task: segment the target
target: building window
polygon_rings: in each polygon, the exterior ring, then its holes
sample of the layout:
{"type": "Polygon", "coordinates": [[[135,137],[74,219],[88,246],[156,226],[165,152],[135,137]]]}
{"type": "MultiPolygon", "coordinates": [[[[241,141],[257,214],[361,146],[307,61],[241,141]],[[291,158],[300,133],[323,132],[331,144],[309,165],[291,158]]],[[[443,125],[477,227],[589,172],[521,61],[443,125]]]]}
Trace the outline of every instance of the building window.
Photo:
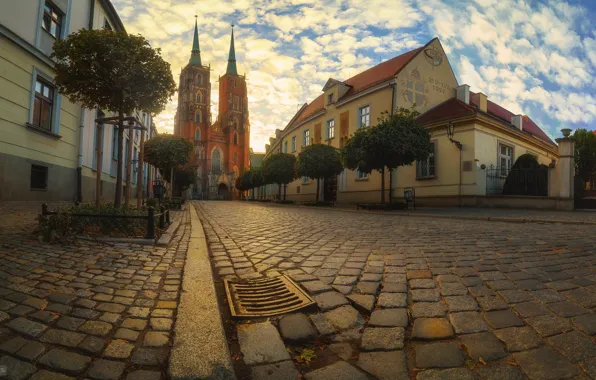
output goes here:
{"type": "Polygon", "coordinates": [[[200,75],[198,75],[196,81],[197,85],[201,85],[202,83],[202,76],[200,75]]]}
{"type": "Polygon", "coordinates": [[[424,84],[416,83],[412,81],[407,81],[407,92],[408,102],[416,104],[414,105],[420,106],[424,105],[425,101],[425,89],[424,84]]]}
{"type": "Polygon", "coordinates": [[[359,109],[359,115],[358,119],[360,124],[356,127],[358,128],[365,127],[369,127],[370,125],[370,106],[367,105],[360,108],[359,109]]]}
{"type": "Polygon", "coordinates": [[[309,182],[309,178],[307,176],[303,176],[302,179],[302,184],[308,184],[309,182]]]}
{"type": "Polygon", "coordinates": [[[356,179],[359,180],[364,180],[368,179],[369,175],[368,173],[365,173],[358,170],[356,170],[356,179]]]}
{"type": "Polygon", "coordinates": [[[196,128],[195,133],[195,138],[194,136],[195,141],[199,141],[200,139],[200,129],[198,128],[196,128]]]}
{"type": "Polygon", "coordinates": [[[238,134],[236,133],[234,133],[233,139],[233,143],[234,145],[238,145],[238,134]]]}
{"type": "Polygon", "coordinates": [[[202,102],[201,98],[201,94],[202,93],[198,92],[195,97],[195,101],[196,103],[200,103],[202,102]]]}
{"type": "Polygon", "coordinates": [[[48,175],[48,167],[36,165],[31,165],[30,182],[30,188],[33,189],[43,190],[47,189],[48,175]]]}
{"type": "Polygon", "coordinates": [[[236,80],[232,80],[233,87],[236,88],[237,88],[237,84],[236,80]]]}
{"type": "Polygon", "coordinates": [[[112,31],[112,28],[109,22],[105,17],[104,19],[104,29],[112,31]]]}
{"type": "Polygon", "coordinates": [[[236,164],[237,162],[237,152],[234,152],[233,159],[233,163],[236,164]]]}
{"type": "Polygon", "coordinates": [[[435,143],[431,141],[431,152],[426,160],[422,161],[416,161],[416,175],[417,179],[425,179],[434,178],[436,174],[435,157],[435,143]]]}
{"type": "Polygon", "coordinates": [[[38,78],[35,85],[35,92],[33,116],[32,125],[38,128],[51,131],[52,127],[51,122],[54,97],[54,87],[43,81],[38,78]]]}
{"type": "Polygon", "coordinates": [[[61,35],[62,14],[57,11],[56,7],[45,1],[43,20],[42,18],[42,28],[56,39],[60,39],[61,35]]]}
{"type": "Polygon", "coordinates": [[[214,149],[212,153],[212,171],[215,172],[219,172],[221,169],[221,153],[219,149],[214,149]]]}
{"type": "Polygon", "coordinates": [[[499,165],[500,171],[502,176],[507,176],[512,166],[513,160],[513,148],[509,146],[503,144],[499,144],[499,165]]]}
{"type": "Polygon", "coordinates": [[[291,152],[296,152],[296,136],[292,136],[291,141],[291,152]]]}
{"type": "Polygon", "coordinates": [[[284,153],[288,153],[288,143],[286,140],[284,143],[284,147],[283,151],[284,153]]]}
{"type": "Polygon", "coordinates": [[[113,160],[117,160],[118,158],[118,128],[114,126],[113,130],[112,147],[112,158],[113,160]]]}
{"type": "Polygon", "coordinates": [[[303,146],[305,147],[309,145],[310,145],[310,131],[311,130],[307,129],[303,132],[303,146]]]}
{"type": "Polygon", "coordinates": [[[331,139],[334,138],[335,134],[335,124],[334,119],[332,119],[327,121],[326,135],[327,139],[331,139]]]}
{"type": "Polygon", "coordinates": [[[333,103],[334,99],[334,95],[335,94],[331,93],[329,95],[328,93],[327,100],[327,104],[329,104],[333,103]]]}
{"type": "Polygon", "coordinates": [[[196,109],[195,116],[195,122],[197,123],[201,123],[201,111],[199,108],[197,111],[196,109]]]}

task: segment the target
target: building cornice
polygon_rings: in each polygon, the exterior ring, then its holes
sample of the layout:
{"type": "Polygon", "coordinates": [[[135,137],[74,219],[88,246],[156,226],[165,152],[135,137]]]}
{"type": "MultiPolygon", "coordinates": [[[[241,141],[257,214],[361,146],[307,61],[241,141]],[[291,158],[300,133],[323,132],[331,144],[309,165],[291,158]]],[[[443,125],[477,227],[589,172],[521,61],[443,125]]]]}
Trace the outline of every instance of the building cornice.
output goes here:
{"type": "Polygon", "coordinates": [[[369,88],[359,92],[347,98],[345,98],[337,102],[335,106],[338,108],[362,97],[383,89],[387,87],[391,87],[396,82],[394,77],[386,80],[380,83],[369,88]]]}
{"type": "Polygon", "coordinates": [[[54,68],[54,62],[44,53],[40,50],[35,47],[7,28],[4,25],[0,24],[0,35],[8,39],[36,58],[52,68],[54,68]]]}

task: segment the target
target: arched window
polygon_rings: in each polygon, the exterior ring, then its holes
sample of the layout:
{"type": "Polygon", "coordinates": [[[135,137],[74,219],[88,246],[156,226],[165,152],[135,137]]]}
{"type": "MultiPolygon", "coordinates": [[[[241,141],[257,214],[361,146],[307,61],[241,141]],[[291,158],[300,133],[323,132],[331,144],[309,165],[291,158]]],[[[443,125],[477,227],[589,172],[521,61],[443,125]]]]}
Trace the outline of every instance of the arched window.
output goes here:
{"type": "Polygon", "coordinates": [[[200,130],[198,127],[195,131],[195,141],[199,141],[200,139],[200,130]]]}
{"type": "Polygon", "coordinates": [[[237,159],[238,155],[237,152],[234,152],[233,159],[233,163],[235,164],[237,163],[237,159]]]}
{"type": "Polygon", "coordinates": [[[201,85],[202,81],[202,76],[199,74],[197,77],[196,81],[197,85],[201,85]]]}
{"type": "Polygon", "coordinates": [[[234,145],[238,145],[238,134],[236,133],[234,133],[233,139],[233,143],[234,145]]]}
{"type": "Polygon", "coordinates": [[[197,123],[201,123],[201,111],[199,108],[197,111],[196,109],[195,116],[195,122],[197,123]]]}
{"type": "Polygon", "coordinates": [[[202,101],[201,93],[199,92],[197,92],[195,98],[195,102],[197,103],[201,103],[202,101]]]}
{"type": "Polygon", "coordinates": [[[221,153],[219,149],[215,148],[212,153],[212,158],[211,156],[212,164],[212,171],[215,172],[219,172],[221,169],[221,153]]]}

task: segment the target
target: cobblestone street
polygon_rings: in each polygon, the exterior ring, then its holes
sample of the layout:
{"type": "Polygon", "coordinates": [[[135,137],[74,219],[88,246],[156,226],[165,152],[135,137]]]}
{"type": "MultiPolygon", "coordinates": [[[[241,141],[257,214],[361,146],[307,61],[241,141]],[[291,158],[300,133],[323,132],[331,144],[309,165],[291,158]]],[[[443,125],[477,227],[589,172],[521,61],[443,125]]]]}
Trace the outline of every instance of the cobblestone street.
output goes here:
{"type": "Polygon", "coordinates": [[[182,271],[185,261],[190,229],[187,215],[183,216],[181,227],[168,248],[127,244],[80,243],[73,246],[39,243],[32,233],[35,222],[28,211],[19,211],[12,228],[3,224],[0,231],[0,366],[6,366],[8,379],[99,379],[156,380],[165,378],[178,302],[182,271]]]}
{"type": "Polygon", "coordinates": [[[243,363],[251,367],[252,379],[297,379],[300,371],[306,380],[361,379],[533,379],[596,378],[596,229],[590,225],[518,223],[413,217],[241,202],[194,202],[204,226],[216,272],[221,276],[248,278],[287,274],[312,295],[318,305],[318,312],[302,313],[236,325],[237,337],[243,363]],[[311,347],[317,356],[307,365],[295,358],[297,347],[311,347]]]}

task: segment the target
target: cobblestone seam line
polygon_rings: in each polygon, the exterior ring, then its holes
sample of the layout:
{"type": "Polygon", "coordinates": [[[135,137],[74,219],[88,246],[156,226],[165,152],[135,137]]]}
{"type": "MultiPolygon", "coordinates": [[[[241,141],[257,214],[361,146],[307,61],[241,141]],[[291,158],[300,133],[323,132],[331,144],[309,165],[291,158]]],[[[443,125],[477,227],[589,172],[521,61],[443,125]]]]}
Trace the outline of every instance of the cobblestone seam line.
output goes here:
{"type": "Polygon", "coordinates": [[[235,376],[221,319],[209,256],[209,252],[201,223],[193,206],[189,207],[191,215],[191,235],[184,272],[180,302],[178,308],[177,322],[175,328],[175,337],[169,365],[169,373],[172,379],[176,380],[201,378],[235,380],[235,376]]]}

